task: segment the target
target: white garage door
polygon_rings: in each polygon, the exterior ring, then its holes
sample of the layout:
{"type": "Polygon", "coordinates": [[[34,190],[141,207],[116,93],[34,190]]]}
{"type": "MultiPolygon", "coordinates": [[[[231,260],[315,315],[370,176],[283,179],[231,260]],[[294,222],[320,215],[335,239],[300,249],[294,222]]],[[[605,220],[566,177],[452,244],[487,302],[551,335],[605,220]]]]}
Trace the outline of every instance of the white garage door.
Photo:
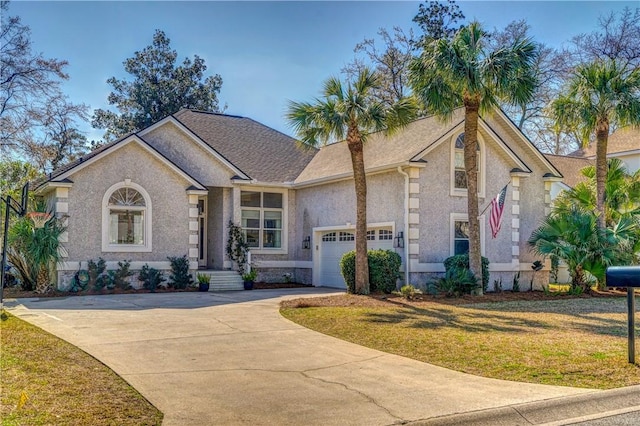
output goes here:
{"type": "MultiPolygon", "coordinates": [[[[346,289],[346,284],[341,274],[339,263],[344,253],[355,249],[355,233],[344,231],[329,231],[322,234],[320,240],[319,282],[315,285],[346,289]]],[[[368,249],[389,249],[393,250],[393,236],[391,228],[376,228],[367,231],[367,243],[368,249]]]]}

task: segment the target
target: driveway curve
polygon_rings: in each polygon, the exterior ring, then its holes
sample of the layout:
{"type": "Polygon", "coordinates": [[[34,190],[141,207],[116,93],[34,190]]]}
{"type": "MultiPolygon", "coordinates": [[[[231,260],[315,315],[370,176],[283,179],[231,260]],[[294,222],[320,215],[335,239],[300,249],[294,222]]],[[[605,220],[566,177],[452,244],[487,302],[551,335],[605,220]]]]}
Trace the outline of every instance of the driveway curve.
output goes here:
{"type": "Polygon", "coordinates": [[[366,348],[306,329],[281,317],[278,311],[280,301],[286,298],[331,294],[331,290],[314,288],[211,293],[164,293],[7,300],[4,305],[13,314],[79,347],[103,362],[132,385],[163,413],[165,425],[230,425],[237,424],[270,425],[384,425],[410,422],[459,413],[550,399],[594,391],[581,389],[518,383],[478,377],[366,348]]]}

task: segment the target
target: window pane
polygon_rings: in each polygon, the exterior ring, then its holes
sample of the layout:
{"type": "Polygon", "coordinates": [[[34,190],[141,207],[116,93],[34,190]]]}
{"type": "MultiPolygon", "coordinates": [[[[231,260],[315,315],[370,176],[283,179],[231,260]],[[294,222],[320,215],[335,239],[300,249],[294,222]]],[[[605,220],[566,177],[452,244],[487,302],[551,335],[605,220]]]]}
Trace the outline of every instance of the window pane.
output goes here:
{"type": "Polygon", "coordinates": [[[273,229],[282,229],[282,212],[264,211],[264,228],[273,229]]]}
{"type": "Polygon", "coordinates": [[[241,228],[260,228],[260,210],[242,210],[241,215],[241,228]]]}
{"type": "Polygon", "coordinates": [[[455,148],[458,149],[463,149],[464,147],[464,133],[461,133],[456,139],[455,144],[455,148]]]}
{"type": "Polygon", "coordinates": [[[454,242],[454,255],[467,254],[469,251],[469,241],[467,240],[457,240],[455,241],[454,242]]]}
{"type": "Polygon", "coordinates": [[[462,189],[466,189],[467,187],[467,183],[466,172],[462,170],[455,170],[454,175],[455,182],[454,183],[454,187],[457,188],[462,189]]]}
{"type": "Polygon", "coordinates": [[[272,193],[264,192],[263,195],[263,207],[268,208],[282,208],[283,206],[282,198],[283,198],[281,193],[272,193]]]}
{"type": "Polygon", "coordinates": [[[260,192],[241,191],[241,206],[252,207],[260,207],[260,192]]]}
{"type": "Polygon", "coordinates": [[[454,234],[456,239],[459,238],[464,238],[468,239],[469,237],[469,226],[468,222],[464,221],[455,221],[454,228],[455,226],[455,230],[454,234]]]}
{"type": "Polygon", "coordinates": [[[243,231],[245,235],[245,239],[249,247],[259,247],[259,230],[243,230],[243,231]]]}
{"type": "Polygon", "coordinates": [[[144,211],[112,210],[110,212],[109,237],[110,244],[123,244],[144,245],[144,211]]]}
{"type": "Polygon", "coordinates": [[[455,152],[455,156],[454,161],[455,162],[454,167],[457,169],[465,170],[464,159],[464,155],[463,151],[456,150],[455,152]]]}
{"type": "Polygon", "coordinates": [[[263,247],[268,248],[281,248],[281,230],[265,230],[263,233],[263,247]]]}

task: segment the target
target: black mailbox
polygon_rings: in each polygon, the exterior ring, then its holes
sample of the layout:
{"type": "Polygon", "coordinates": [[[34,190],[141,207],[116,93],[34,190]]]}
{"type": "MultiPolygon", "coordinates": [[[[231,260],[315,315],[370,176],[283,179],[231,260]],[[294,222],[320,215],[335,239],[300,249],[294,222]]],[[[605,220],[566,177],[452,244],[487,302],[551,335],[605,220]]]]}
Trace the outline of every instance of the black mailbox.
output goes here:
{"type": "Polygon", "coordinates": [[[640,287],[640,266],[613,266],[606,269],[606,281],[607,287],[640,287]]]}

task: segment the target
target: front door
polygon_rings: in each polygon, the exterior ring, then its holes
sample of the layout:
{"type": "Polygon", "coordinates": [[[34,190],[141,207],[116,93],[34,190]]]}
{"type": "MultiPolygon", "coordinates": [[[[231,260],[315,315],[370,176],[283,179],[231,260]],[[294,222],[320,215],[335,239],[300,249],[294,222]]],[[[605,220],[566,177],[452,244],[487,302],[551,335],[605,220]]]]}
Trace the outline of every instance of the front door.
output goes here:
{"type": "Polygon", "coordinates": [[[207,264],[207,211],[206,207],[207,205],[207,201],[206,197],[201,197],[198,201],[198,245],[199,249],[198,264],[200,268],[206,268],[207,264]]]}

